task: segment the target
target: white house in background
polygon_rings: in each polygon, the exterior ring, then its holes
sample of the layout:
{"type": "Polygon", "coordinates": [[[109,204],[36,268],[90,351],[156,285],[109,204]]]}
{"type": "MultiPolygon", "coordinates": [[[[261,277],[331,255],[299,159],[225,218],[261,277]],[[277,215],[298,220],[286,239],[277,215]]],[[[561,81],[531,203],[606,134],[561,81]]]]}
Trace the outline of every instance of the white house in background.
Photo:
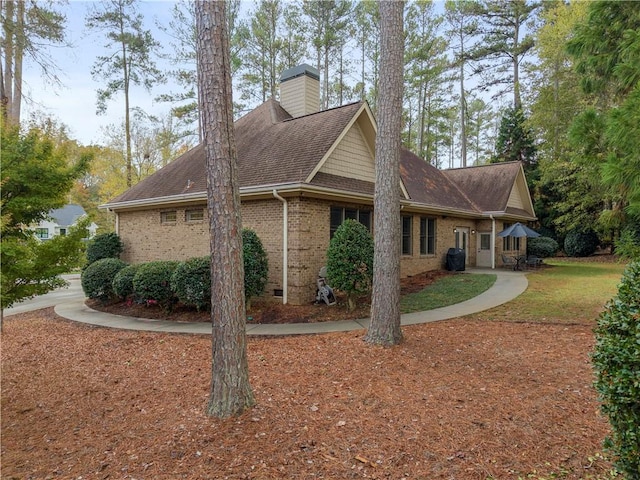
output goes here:
{"type": "MultiPolygon", "coordinates": [[[[37,238],[41,240],[48,240],[59,235],[66,235],[69,229],[73,226],[84,216],[86,216],[86,212],[80,205],[68,204],[62,208],[53,210],[49,214],[48,219],[41,221],[34,229],[37,238]]],[[[93,222],[88,226],[89,238],[95,236],[98,226],[93,222]]]]}

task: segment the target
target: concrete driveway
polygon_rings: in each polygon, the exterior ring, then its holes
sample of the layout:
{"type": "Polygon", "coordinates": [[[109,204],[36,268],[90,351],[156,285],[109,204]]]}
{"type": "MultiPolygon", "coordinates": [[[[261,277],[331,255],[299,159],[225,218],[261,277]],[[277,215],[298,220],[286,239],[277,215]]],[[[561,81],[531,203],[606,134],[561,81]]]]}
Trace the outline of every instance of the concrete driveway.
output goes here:
{"type": "Polygon", "coordinates": [[[58,305],[84,299],[85,297],[81,287],[80,278],[80,274],[62,275],[62,277],[69,282],[69,287],[57,289],[45,294],[14,304],[14,306],[4,311],[4,317],[8,316],[58,305]]]}

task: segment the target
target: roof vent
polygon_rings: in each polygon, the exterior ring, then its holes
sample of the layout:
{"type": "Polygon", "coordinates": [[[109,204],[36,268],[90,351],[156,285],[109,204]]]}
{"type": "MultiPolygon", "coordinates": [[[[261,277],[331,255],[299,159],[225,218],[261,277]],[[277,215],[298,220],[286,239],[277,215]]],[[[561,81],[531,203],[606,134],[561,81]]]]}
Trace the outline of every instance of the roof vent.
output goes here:
{"type": "Polygon", "coordinates": [[[320,91],[319,72],[316,68],[306,64],[304,64],[285,70],[280,77],[280,102],[282,107],[294,118],[318,112],[319,110],[320,91]]]}

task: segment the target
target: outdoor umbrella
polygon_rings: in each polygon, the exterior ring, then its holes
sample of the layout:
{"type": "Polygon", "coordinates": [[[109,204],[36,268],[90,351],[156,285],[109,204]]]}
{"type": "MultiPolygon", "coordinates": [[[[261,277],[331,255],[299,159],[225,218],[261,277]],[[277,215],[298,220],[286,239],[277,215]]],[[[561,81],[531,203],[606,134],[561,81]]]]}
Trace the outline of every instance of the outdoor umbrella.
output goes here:
{"type": "Polygon", "coordinates": [[[529,237],[533,238],[542,236],[539,233],[524,225],[518,222],[513,224],[497,234],[499,238],[500,237],[509,237],[507,236],[516,237],[529,237]]]}

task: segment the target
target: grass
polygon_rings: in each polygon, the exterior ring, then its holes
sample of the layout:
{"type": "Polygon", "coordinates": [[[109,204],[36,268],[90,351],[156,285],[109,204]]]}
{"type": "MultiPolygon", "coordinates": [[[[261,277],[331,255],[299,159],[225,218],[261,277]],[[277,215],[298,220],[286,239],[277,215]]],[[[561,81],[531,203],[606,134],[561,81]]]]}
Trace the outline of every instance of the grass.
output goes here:
{"type": "Polygon", "coordinates": [[[555,259],[544,261],[549,266],[527,274],[529,284],[527,290],[513,301],[485,312],[477,313],[475,317],[487,320],[512,321],[544,323],[564,323],[569,324],[593,322],[602,310],[607,301],[616,295],[625,264],[617,263],[598,263],[563,261],[555,259]]]}
{"type": "Polygon", "coordinates": [[[403,296],[400,303],[401,313],[408,313],[420,311],[430,310],[462,302],[474,297],[488,290],[496,281],[496,274],[459,274],[441,278],[420,292],[408,294],[403,296]]]}

